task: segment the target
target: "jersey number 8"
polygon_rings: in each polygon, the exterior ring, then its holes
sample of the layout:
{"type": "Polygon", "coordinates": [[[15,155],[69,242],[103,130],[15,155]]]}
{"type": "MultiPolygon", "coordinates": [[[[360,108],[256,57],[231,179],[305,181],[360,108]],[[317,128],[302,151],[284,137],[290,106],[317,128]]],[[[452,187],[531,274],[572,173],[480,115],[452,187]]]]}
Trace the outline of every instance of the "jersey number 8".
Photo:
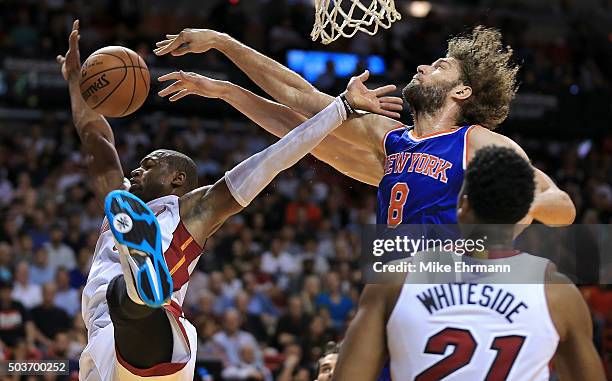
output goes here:
{"type": "Polygon", "coordinates": [[[392,187],[388,211],[387,224],[391,227],[395,227],[401,223],[403,219],[403,210],[409,193],[409,189],[407,183],[401,182],[396,184],[392,187]]]}

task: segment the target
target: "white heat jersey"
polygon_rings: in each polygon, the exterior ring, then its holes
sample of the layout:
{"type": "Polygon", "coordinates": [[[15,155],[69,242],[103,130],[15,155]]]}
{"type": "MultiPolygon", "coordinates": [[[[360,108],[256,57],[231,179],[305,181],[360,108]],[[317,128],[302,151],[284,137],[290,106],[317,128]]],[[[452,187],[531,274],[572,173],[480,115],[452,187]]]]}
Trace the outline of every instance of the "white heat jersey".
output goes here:
{"type": "MultiPolygon", "coordinates": [[[[88,344],[81,358],[81,379],[94,380],[105,380],[117,379],[111,368],[116,367],[115,371],[125,371],[125,366],[129,366],[119,358],[117,363],[114,347],[113,332],[106,299],[106,293],[109,282],[115,277],[123,273],[119,260],[119,256],[112,233],[105,217],[95,249],[92,265],[82,297],[82,313],[88,333],[88,344]]],[[[164,307],[171,321],[175,340],[172,365],[162,364],[162,373],[179,367],[186,368],[185,364],[195,362],[196,333],[194,328],[182,315],[182,304],[187,290],[189,277],[196,265],[202,250],[189,233],[181,221],[179,211],[179,197],[171,195],[153,200],[147,204],[156,216],[160,227],[162,238],[162,247],[165,259],[173,279],[174,292],[171,297],[171,304],[164,307]]],[[[146,373],[147,378],[152,374],[146,373]]],[[[124,375],[120,379],[127,379],[124,375]]]]}
{"type": "Polygon", "coordinates": [[[440,381],[549,381],[549,363],[555,353],[559,338],[549,313],[545,295],[544,276],[549,261],[523,253],[506,258],[485,260],[489,264],[504,263],[538,276],[530,278],[531,284],[514,284],[482,281],[485,277],[476,283],[409,284],[410,274],[403,286],[386,328],[392,379],[398,381],[440,381]]]}

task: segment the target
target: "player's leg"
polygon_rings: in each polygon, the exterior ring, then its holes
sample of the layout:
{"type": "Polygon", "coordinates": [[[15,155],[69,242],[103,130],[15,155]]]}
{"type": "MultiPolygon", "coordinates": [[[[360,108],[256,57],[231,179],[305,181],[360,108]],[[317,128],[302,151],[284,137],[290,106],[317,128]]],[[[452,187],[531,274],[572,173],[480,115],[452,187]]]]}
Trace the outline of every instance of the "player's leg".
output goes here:
{"type": "Polygon", "coordinates": [[[116,349],[124,360],[134,367],[143,369],[150,368],[158,364],[171,362],[173,350],[173,339],[172,330],[168,316],[163,308],[154,308],[133,302],[128,295],[126,283],[123,275],[119,275],[110,282],[107,291],[107,302],[111,319],[113,324],[116,349]]]}
{"type": "Polygon", "coordinates": [[[173,349],[173,339],[172,330],[168,315],[162,306],[169,300],[173,289],[172,280],[163,256],[161,245],[161,233],[159,225],[153,212],[137,197],[125,191],[113,191],[106,197],[105,210],[119,253],[123,274],[113,278],[108,287],[106,296],[110,315],[114,328],[115,343],[120,356],[132,366],[143,369],[171,361],[173,349]]]}

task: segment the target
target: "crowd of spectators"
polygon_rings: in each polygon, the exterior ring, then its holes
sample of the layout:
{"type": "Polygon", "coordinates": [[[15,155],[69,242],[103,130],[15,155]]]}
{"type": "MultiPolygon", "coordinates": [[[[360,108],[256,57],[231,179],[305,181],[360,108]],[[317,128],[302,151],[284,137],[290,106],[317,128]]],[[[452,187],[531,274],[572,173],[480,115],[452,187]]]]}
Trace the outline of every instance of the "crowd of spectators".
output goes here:
{"type": "MultiPolygon", "coordinates": [[[[224,380],[312,381],[318,360],[328,341],[341,339],[357,303],[361,288],[358,260],[362,225],[375,222],[376,190],[342,176],[310,156],[278,177],[257,200],[239,215],[229,220],[208,242],[192,278],[184,309],[198,331],[198,359],[201,364],[222,364],[224,380]]],[[[69,359],[72,371],[78,369],[78,356],[86,344],[86,332],[80,313],[80,295],[87,276],[103,215],[89,187],[85,161],[71,123],[51,110],[26,126],[21,120],[1,120],[0,124],[0,359],[69,359]]],[[[81,43],[84,51],[111,44],[140,47],[139,53],[155,64],[150,48],[164,33],[190,26],[218,28],[281,60],[287,48],[314,48],[307,35],[313,23],[310,2],[292,1],[193,2],[194,13],[186,6],[169,13],[166,2],[113,1],[23,0],[0,2],[0,56],[51,58],[66,48],[66,36],[74,17],[79,16],[84,26],[81,43]]],[[[275,140],[243,119],[228,118],[214,123],[194,117],[180,127],[162,113],[154,118],[134,117],[114,123],[118,151],[127,174],[147,152],[159,147],[175,149],[188,154],[197,162],[201,184],[216,182],[227,169],[275,140]]],[[[576,2],[563,1],[554,9],[582,27],[555,40],[534,42],[527,26],[491,14],[485,19],[500,26],[526,67],[521,73],[524,90],[564,91],[576,84],[586,91],[609,90],[610,67],[601,64],[605,54],[598,50],[599,39],[588,39],[593,30],[571,11],[576,2]]],[[[521,134],[512,136],[539,166],[572,196],[578,212],[576,223],[612,223],[612,136],[604,127],[596,140],[584,136],[571,140],[556,139],[553,131],[544,138],[521,134]]],[[[338,43],[337,48],[360,53],[380,53],[389,59],[387,78],[396,84],[406,79],[406,71],[440,54],[448,34],[481,19],[474,13],[453,25],[436,13],[424,20],[405,19],[394,28],[374,38],[362,36],[338,43]]],[[[607,362],[612,354],[612,291],[609,286],[582,287],[594,317],[597,348],[607,362]]],[[[330,92],[345,80],[327,76],[318,83],[330,92]]],[[[203,67],[224,68],[216,55],[205,55],[203,67]]]]}

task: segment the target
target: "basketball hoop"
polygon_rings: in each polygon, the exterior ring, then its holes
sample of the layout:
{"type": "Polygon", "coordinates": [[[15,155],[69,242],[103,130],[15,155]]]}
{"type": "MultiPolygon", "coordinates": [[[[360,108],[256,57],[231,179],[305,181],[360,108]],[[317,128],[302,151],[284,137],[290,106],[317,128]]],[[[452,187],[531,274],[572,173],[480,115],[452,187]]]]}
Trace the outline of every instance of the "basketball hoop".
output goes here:
{"type": "Polygon", "coordinates": [[[390,28],[391,24],[401,18],[401,16],[395,7],[394,0],[344,0],[344,5],[342,5],[343,0],[315,0],[315,21],[311,35],[313,42],[320,38],[322,43],[326,45],[342,36],[349,38],[353,36],[359,31],[372,35],[377,34],[379,26],[386,29],[390,28]],[[372,3],[368,6],[364,5],[368,1],[372,3]],[[350,6],[346,3],[350,2],[350,6]]]}

